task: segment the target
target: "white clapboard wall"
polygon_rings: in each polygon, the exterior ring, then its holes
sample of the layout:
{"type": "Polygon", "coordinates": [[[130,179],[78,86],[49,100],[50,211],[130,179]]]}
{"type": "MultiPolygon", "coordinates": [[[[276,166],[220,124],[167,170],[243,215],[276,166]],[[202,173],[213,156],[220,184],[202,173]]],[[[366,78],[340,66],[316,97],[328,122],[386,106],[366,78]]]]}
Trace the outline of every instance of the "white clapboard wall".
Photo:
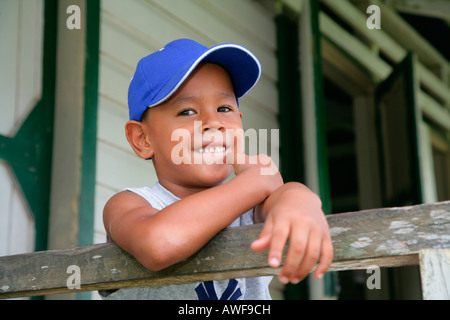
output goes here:
{"type": "Polygon", "coordinates": [[[190,38],[209,46],[226,42],[238,43],[250,49],[260,60],[263,70],[263,74],[259,83],[240,103],[243,119],[244,129],[278,129],[277,115],[278,111],[276,45],[275,23],[271,14],[266,11],[256,2],[248,0],[129,0],[102,0],[101,5],[99,106],[96,178],[95,242],[105,242],[105,235],[102,219],[103,206],[112,195],[126,187],[135,187],[154,184],[156,177],[151,162],[138,158],[129,146],[124,134],[124,125],[128,119],[127,98],[128,86],[138,60],[154,51],[158,50],[167,43],[178,38],[190,38]]]}

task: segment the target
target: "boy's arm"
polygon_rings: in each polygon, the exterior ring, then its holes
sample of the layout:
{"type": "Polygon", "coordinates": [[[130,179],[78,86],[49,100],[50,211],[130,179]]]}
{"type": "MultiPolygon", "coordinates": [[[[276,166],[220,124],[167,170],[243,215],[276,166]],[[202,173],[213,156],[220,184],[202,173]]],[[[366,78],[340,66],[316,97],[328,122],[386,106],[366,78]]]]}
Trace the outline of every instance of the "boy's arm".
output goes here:
{"type": "Polygon", "coordinates": [[[320,259],[320,263],[314,271],[316,278],[320,279],[329,267],[333,259],[333,250],[330,233],[327,221],[322,211],[320,198],[302,184],[293,182],[285,184],[274,192],[260,205],[255,209],[255,222],[265,221],[264,227],[258,239],[252,243],[252,250],[261,251],[270,247],[268,259],[270,266],[279,267],[284,248],[289,238],[289,247],[284,265],[278,277],[280,281],[285,284],[288,282],[297,283],[307,276],[320,259]]]}
{"type": "Polygon", "coordinates": [[[105,206],[104,211],[104,225],[110,239],[137,258],[144,266],[152,270],[160,270],[184,259],[195,253],[213,237],[243,213],[254,207],[272,193],[282,183],[280,175],[269,178],[259,175],[259,165],[254,165],[238,174],[228,182],[186,197],[159,211],[151,207],[145,199],[131,192],[126,191],[119,193],[111,198],[105,206]]]}

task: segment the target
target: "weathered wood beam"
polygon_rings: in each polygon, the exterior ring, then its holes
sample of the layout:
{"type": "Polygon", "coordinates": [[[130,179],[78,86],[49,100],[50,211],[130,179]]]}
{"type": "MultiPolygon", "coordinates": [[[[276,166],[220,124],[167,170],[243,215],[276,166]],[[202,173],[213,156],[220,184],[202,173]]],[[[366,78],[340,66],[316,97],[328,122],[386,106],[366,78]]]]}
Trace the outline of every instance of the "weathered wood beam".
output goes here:
{"type": "Polygon", "coordinates": [[[420,269],[422,284],[423,299],[427,300],[450,300],[450,249],[425,249],[420,251],[419,258],[420,256],[420,269]]]}
{"type": "MultiPolygon", "coordinates": [[[[145,268],[130,255],[114,244],[100,244],[64,250],[47,251],[0,257],[0,298],[4,298],[84,291],[194,282],[237,277],[245,277],[277,274],[280,270],[270,268],[267,262],[267,252],[257,253],[250,250],[250,244],[259,234],[263,225],[255,225],[235,228],[228,228],[220,233],[198,252],[188,259],[159,272],[153,272],[145,268]],[[80,289],[70,289],[70,266],[78,266],[80,273],[80,289]]],[[[386,208],[349,213],[331,215],[327,217],[333,239],[335,255],[334,261],[330,270],[364,269],[371,265],[384,266],[395,266],[419,264],[419,250],[433,248],[450,248],[450,201],[438,203],[398,208],[386,208]]]]}

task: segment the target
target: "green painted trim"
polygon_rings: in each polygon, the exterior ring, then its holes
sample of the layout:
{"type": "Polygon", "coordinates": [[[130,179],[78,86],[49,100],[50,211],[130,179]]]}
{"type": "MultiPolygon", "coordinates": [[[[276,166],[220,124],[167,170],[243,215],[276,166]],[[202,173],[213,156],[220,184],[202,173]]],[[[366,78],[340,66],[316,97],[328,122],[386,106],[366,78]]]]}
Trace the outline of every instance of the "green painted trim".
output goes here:
{"type": "Polygon", "coordinates": [[[86,4],[86,49],[85,72],[84,109],[82,151],[81,186],[80,208],[79,215],[79,246],[91,244],[93,240],[94,230],[95,197],[96,165],[97,129],[99,63],[100,14],[100,0],[88,0],[86,4]]]}
{"type": "Polygon", "coordinates": [[[424,196],[422,190],[423,190],[422,185],[423,184],[421,171],[420,160],[421,160],[419,146],[419,130],[420,112],[416,112],[418,107],[418,103],[416,100],[416,92],[415,94],[416,86],[415,80],[416,78],[414,65],[415,67],[413,53],[409,52],[403,61],[406,65],[406,70],[405,74],[406,80],[405,88],[406,92],[411,108],[408,119],[411,124],[412,128],[412,134],[410,138],[410,142],[414,149],[411,156],[413,164],[413,170],[416,177],[416,194],[418,203],[423,203],[424,196]]]}
{"type": "Polygon", "coordinates": [[[57,0],[45,0],[44,5],[43,61],[42,90],[41,99],[37,103],[14,137],[8,137],[0,136],[0,158],[9,162],[35,220],[35,251],[47,250],[48,226],[50,201],[53,135],[54,110],[55,102],[55,74],[56,52],[56,24],[57,0]]]}
{"type": "Polygon", "coordinates": [[[278,119],[280,127],[280,149],[281,163],[280,168],[284,181],[295,181],[304,182],[305,176],[304,158],[302,109],[300,95],[299,45],[298,40],[298,22],[283,12],[275,18],[277,39],[278,88],[278,92],[279,112],[278,119]]]}
{"type": "Polygon", "coordinates": [[[314,95],[315,99],[316,121],[316,130],[317,152],[318,168],[319,194],[322,200],[323,209],[326,214],[330,214],[332,212],[329,176],[327,139],[326,116],[325,112],[324,91],[321,48],[321,34],[319,26],[319,21],[320,3],[316,0],[310,0],[311,20],[311,25],[313,49],[314,86],[315,90],[314,95]]]}
{"type": "MultiPolygon", "coordinates": [[[[277,42],[278,91],[279,113],[278,117],[280,129],[280,154],[281,158],[280,169],[284,181],[295,181],[304,182],[305,176],[305,170],[304,157],[302,109],[300,95],[299,45],[298,30],[298,19],[295,14],[286,12],[286,7],[283,7],[279,15],[275,18],[277,42]]],[[[287,300],[305,300],[309,299],[309,288],[307,280],[295,285],[289,284],[284,287],[284,298],[287,300]]]]}
{"type": "Polygon", "coordinates": [[[17,134],[16,137],[21,137],[22,133],[27,136],[22,130],[27,130],[30,136],[34,132],[40,132],[41,136],[38,140],[41,144],[36,151],[38,155],[41,179],[40,190],[30,190],[30,194],[34,194],[35,202],[42,201],[42,205],[41,210],[36,217],[36,237],[35,250],[38,251],[47,249],[48,229],[48,225],[50,208],[51,178],[54,116],[55,102],[56,66],[57,17],[58,1],[54,0],[45,0],[44,9],[44,28],[43,61],[42,96],[41,100],[34,109],[27,120],[17,134]],[[29,128],[25,129],[26,125],[29,128]]]}
{"type": "MultiPolygon", "coordinates": [[[[391,74],[382,82],[378,86],[375,93],[375,103],[379,111],[379,106],[384,93],[390,91],[396,80],[400,77],[404,77],[404,87],[405,102],[407,105],[407,120],[409,132],[407,134],[408,142],[411,147],[409,155],[409,159],[412,163],[410,173],[414,178],[414,184],[411,188],[412,196],[409,200],[413,201],[415,205],[423,202],[422,183],[422,179],[420,163],[419,146],[418,120],[416,110],[417,106],[415,90],[414,59],[413,55],[410,51],[402,61],[395,66],[391,74]]],[[[383,154],[381,121],[379,112],[377,111],[378,140],[380,157],[380,166],[382,170],[384,165],[383,154]]],[[[383,206],[388,207],[402,205],[402,203],[386,199],[386,195],[382,192],[383,200],[383,206]]],[[[381,178],[383,185],[385,184],[385,179],[383,174],[381,178]]]]}
{"type": "MultiPolygon", "coordinates": [[[[322,201],[322,208],[325,214],[331,214],[332,212],[330,181],[328,161],[328,153],[327,134],[324,92],[323,74],[322,67],[321,38],[322,36],[320,30],[319,23],[320,3],[316,0],[309,0],[310,5],[310,9],[313,55],[314,85],[314,94],[316,117],[316,130],[317,152],[318,170],[319,194],[322,201]]],[[[336,272],[327,272],[324,277],[324,292],[326,296],[334,296],[336,293],[336,272]]]]}

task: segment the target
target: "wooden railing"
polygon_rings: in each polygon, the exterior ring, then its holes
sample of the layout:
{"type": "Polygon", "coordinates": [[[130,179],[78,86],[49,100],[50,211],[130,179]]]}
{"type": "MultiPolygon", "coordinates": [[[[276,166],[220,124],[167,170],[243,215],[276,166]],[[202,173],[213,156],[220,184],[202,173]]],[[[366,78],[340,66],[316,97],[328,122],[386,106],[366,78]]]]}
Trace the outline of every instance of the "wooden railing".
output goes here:
{"type": "MultiPolygon", "coordinates": [[[[64,250],[46,251],[0,257],[0,298],[9,298],[75,292],[169,284],[174,284],[241,277],[248,277],[278,274],[279,270],[271,268],[267,262],[267,252],[256,253],[250,249],[250,244],[259,234],[263,225],[254,225],[227,229],[221,232],[192,257],[159,272],[153,272],[143,267],[130,255],[114,244],[99,244],[64,250]]],[[[349,213],[331,215],[327,217],[332,235],[335,256],[330,271],[360,269],[375,265],[379,267],[392,267],[408,265],[420,265],[423,295],[423,299],[450,299],[450,201],[438,203],[396,208],[386,208],[349,213]]]]}

